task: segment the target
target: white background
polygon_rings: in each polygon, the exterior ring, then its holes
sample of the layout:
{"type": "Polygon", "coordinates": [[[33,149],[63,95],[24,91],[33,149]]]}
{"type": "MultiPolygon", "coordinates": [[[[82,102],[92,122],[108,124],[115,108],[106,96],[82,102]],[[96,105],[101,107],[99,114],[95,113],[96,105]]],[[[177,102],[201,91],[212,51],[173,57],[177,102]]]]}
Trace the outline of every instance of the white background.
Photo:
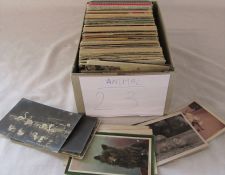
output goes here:
{"type": "Polygon", "coordinates": [[[155,115],[159,116],[164,114],[164,110],[168,87],[170,75],[168,74],[162,74],[160,75],[150,75],[116,76],[103,76],[99,77],[93,76],[81,76],[79,78],[82,91],[82,96],[84,100],[85,113],[90,116],[104,117],[127,116],[148,116],[155,115]]]}
{"type": "MultiPolygon", "coordinates": [[[[70,80],[70,73],[76,52],[74,49],[78,43],[85,3],[86,2],[82,0],[0,0],[0,119],[23,97],[28,98],[49,105],[71,111],[76,111],[71,81],[70,80]]],[[[160,0],[160,5],[176,70],[174,77],[174,85],[172,101],[170,108],[171,111],[180,106],[187,104],[191,99],[195,98],[207,106],[218,115],[222,116],[225,120],[225,92],[225,5],[225,0],[160,0]]],[[[65,169],[62,157],[13,143],[7,139],[0,137],[0,175],[62,175],[65,169]]],[[[172,162],[159,168],[160,175],[225,175],[225,134],[210,142],[209,148],[203,151],[172,162]]],[[[117,119],[103,120],[105,122],[130,124],[145,119],[133,118],[127,119],[117,119]]]]}

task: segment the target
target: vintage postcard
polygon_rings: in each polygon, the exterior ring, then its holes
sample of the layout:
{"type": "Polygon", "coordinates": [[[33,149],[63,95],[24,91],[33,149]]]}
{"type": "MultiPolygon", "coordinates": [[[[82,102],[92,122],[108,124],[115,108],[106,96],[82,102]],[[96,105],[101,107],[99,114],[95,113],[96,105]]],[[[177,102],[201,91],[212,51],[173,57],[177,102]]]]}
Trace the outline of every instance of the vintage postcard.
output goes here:
{"type": "Polygon", "coordinates": [[[197,151],[204,148],[208,146],[206,142],[201,136],[189,122],[183,115],[182,113],[177,113],[175,114],[169,115],[164,117],[160,117],[159,119],[149,121],[141,124],[142,125],[149,126],[153,131],[154,136],[155,134],[156,140],[156,150],[157,164],[160,165],[164,164],[168,162],[184,156],[197,151]]]}
{"type": "Polygon", "coordinates": [[[160,44],[158,36],[157,24],[155,22],[153,4],[149,1],[144,1],[139,4],[139,1],[126,2],[114,1],[106,1],[102,2],[98,1],[91,1],[87,5],[80,44],[79,53],[79,66],[80,72],[88,73],[95,72],[95,73],[102,72],[141,72],[158,72],[171,70],[164,56],[163,50],[160,44]]]}
{"type": "MultiPolygon", "coordinates": [[[[152,130],[147,126],[137,125],[133,126],[135,125],[115,125],[107,124],[103,124],[98,128],[98,132],[115,133],[135,134],[144,135],[153,135],[152,130]]],[[[154,170],[154,174],[157,174],[157,169],[156,158],[155,151],[152,156],[153,156],[152,162],[153,161],[155,162],[150,166],[152,166],[152,170],[154,170]]],[[[155,150],[154,146],[154,144],[152,149],[155,150]]]]}
{"type": "Polygon", "coordinates": [[[58,152],[74,128],[78,123],[82,116],[81,115],[65,111],[48,106],[23,98],[19,101],[11,111],[0,121],[0,133],[8,137],[13,140],[26,144],[37,147],[46,149],[54,152],[58,152]]]}
{"type": "Polygon", "coordinates": [[[95,117],[83,116],[80,120],[78,124],[72,132],[66,141],[61,148],[59,152],[62,153],[67,154],[73,157],[78,159],[82,159],[84,156],[89,147],[100,124],[100,121],[96,118],[95,117]]]}
{"type": "Polygon", "coordinates": [[[139,125],[135,126],[125,125],[117,125],[105,124],[101,124],[99,128],[98,127],[98,132],[116,133],[132,134],[147,135],[152,135],[152,130],[147,126],[143,126],[139,125]]]}
{"type": "Polygon", "coordinates": [[[123,134],[98,133],[94,137],[92,144],[83,160],[78,160],[70,158],[66,170],[65,174],[70,175],[86,174],[109,175],[152,175],[152,169],[151,165],[154,163],[152,159],[154,158],[152,152],[152,140],[151,136],[143,136],[131,134],[127,135],[123,134]]]}
{"type": "Polygon", "coordinates": [[[205,140],[209,141],[211,140],[225,131],[225,121],[218,117],[214,115],[201,105],[196,102],[192,102],[187,106],[183,108],[180,110],[184,115],[187,119],[198,132],[205,140]]]}

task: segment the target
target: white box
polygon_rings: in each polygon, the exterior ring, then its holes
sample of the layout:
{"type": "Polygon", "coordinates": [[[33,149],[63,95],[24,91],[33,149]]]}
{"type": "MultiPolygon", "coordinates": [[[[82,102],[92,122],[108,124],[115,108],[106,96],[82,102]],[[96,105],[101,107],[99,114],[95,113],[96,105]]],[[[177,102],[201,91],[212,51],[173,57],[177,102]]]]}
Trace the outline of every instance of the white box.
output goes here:
{"type": "Polygon", "coordinates": [[[128,116],[142,116],[163,115],[167,109],[170,102],[171,88],[170,77],[174,69],[167,41],[161,14],[157,2],[153,2],[154,14],[158,31],[160,44],[161,44],[165,58],[170,66],[170,70],[165,72],[158,72],[122,73],[79,73],[78,66],[79,47],[78,45],[77,53],[74,64],[71,77],[74,90],[74,94],[77,108],[77,111],[81,113],[85,113],[90,116],[105,117],[128,116]]]}

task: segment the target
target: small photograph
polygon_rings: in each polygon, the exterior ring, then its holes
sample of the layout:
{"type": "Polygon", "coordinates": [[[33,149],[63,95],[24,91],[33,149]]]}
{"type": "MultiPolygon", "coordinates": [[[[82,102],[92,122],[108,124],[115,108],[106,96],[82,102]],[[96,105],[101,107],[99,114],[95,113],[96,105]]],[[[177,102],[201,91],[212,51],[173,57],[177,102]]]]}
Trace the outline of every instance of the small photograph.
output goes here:
{"type": "Polygon", "coordinates": [[[91,146],[88,151],[86,155],[83,160],[72,159],[69,161],[67,171],[66,169],[66,174],[74,174],[74,175],[82,173],[104,175],[151,175],[151,168],[151,138],[134,136],[127,136],[109,135],[109,133],[106,135],[97,133],[94,138],[91,146]]]}
{"type": "Polygon", "coordinates": [[[207,146],[207,144],[205,141],[191,125],[185,118],[182,114],[183,113],[178,113],[176,114],[171,115],[163,117],[162,117],[156,120],[146,122],[141,124],[141,125],[145,125],[150,127],[153,131],[153,133],[156,137],[156,152],[157,164],[160,165],[164,164],[168,162],[176,159],[201,149],[207,146]]]}
{"type": "Polygon", "coordinates": [[[26,143],[31,145],[49,149],[57,152],[58,150],[67,138],[71,131],[72,127],[71,123],[66,123],[62,121],[61,122],[55,119],[46,119],[46,121],[37,120],[36,116],[32,115],[31,113],[26,111],[27,112],[20,112],[23,113],[19,115],[13,114],[8,115],[4,120],[4,122],[1,122],[0,126],[4,126],[5,128],[1,127],[1,131],[0,132],[5,133],[11,138],[18,141],[26,143]]]}
{"type": "Polygon", "coordinates": [[[192,125],[205,140],[209,141],[214,138],[220,134],[225,131],[225,125],[224,121],[223,121],[212,114],[202,107],[202,106],[195,102],[193,102],[190,104],[181,110],[181,111],[188,120],[192,125]]]}
{"type": "Polygon", "coordinates": [[[65,111],[48,106],[32,101],[25,99],[21,99],[15,106],[0,122],[0,134],[4,135],[14,140],[34,146],[50,150],[54,152],[58,152],[78,122],[81,116],[65,111]]]}

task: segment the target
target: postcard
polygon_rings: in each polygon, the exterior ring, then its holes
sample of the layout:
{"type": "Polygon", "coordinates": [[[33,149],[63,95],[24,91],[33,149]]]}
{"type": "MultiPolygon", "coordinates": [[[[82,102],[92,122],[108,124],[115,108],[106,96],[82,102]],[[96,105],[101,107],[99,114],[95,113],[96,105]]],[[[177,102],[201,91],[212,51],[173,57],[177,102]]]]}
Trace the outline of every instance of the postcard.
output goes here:
{"type": "Polygon", "coordinates": [[[154,19],[154,5],[149,1],[142,2],[139,5],[139,1],[125,2],[122,4],[118,1],[114,1],[114,3],[105,1],[102,2],[98,1],[92,1],[87,5],[80,44],[79,53],[79,66],[80,72],[86,73],[111,72],[147,72],[158,72],[171,70],[164,56],[163,50],[159,42],[157,26],[154,19]]]}
{"type": "Polygon", "coordinates": [[[0,122],[0,133],[16,141],[46,149],[54,152],[58,152],[70,134],[81,118],[81,115],[65,111],[48,106],[23,98],[13,108],[0,122]]]}
{"type": "Polygon", "coordinates": [[[188,106],[179,111],[181,111],[187,119],[198,132],[205,140],[209,141],[211,140],[225,131],[225,121],[208,111],[209,110],[205,108],[201,105],[196,102],[193,102],[188,105],[188,106]]]}
{"type": "Polygon", "coordinates": [[[70,158],[66,170],[65,174],[72,175],[84,174],[113,175],[151,175],[152,171],[151,165],[155,162],[152,161],[152,140],[151,136],[146,136],[130,134],[124,134],[97,133],[94,138],[92,144],[83,160],[78,160],[70,158]]]}
{"type": "MultiPolygon", "coordinates": [[[[103,124],[98,128],[98,132],[115,133],[135,134],[144,135],[152,135],[152,128],[151,130],[148,126],[136,125],[115,125],[107,124],[103,124]]],[[[154,174],[159,174],[157,173],[157,169],[156,158],[155,152],[154,150],[152,161],[154,161],[151,166],[154,171],[154,174]]],[[[152,149],[155,150],[154,146],[154,144],[152,149]]],[[[154,141],[154,138],[153,139],[154,141]]]]}
{"type": "Polygon", "coordinates": [[[123,125],[117,125],[105,124],[101,124],[99,128],[98,127],[98,132],[116,133],[132,134],[147,135],[152,135],[152,130],[147,126],[143,126],[139,125],[135,126],[123,125]]]}
{"type": "Polygon", "coordinates": [[[153,131],[154,136],[155,134],[156,146],[156,151],[157,165],[161,165],[189,154],[195,152],[204,148],[208,146],[208,144],[183,115],[182,113],[178,113],[170,115],[163,117],[161,117],[155,120],[148,121],[144,123],[140,124],[141,125],[149,126],[153,131]]]}
{"type": "Polygon", "coordinates": [[[98,126],[99,128],[100,122],[97,118],[93,117],[85,116],[83,116],[75,128],[69,136],[61,148],[59,152],[62,153],[67,154],[75,158],[82,159],[84,156],[90,145],[95,133],[96,133],[98,126]]]}

